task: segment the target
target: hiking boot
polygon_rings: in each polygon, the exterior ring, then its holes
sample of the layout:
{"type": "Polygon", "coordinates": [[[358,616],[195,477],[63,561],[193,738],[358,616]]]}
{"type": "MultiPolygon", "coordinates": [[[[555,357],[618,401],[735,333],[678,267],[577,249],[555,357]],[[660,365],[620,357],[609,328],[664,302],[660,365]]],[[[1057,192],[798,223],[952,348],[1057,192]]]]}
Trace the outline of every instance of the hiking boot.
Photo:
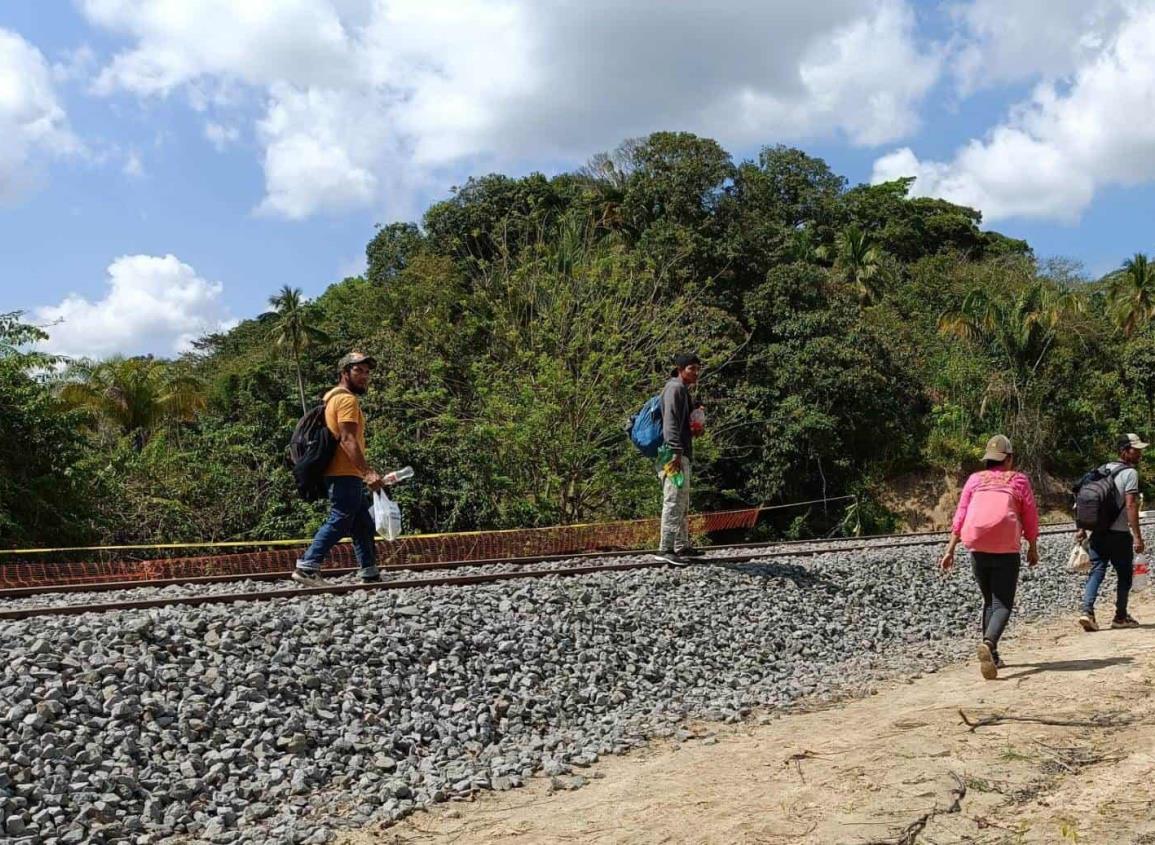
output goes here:
{"type": "Polygon", "coordinates": [[[380,574],[369,576],[361,577],[361,584],[373,584],[382,582],[382,578],[380,574]]]}
{"type": "Polygon", "coordinates": [[[1122,617],[1117,617],[1112,620],[1110,627],[1113,629],[1132,628],[1136,628],[1140,626],[1139,622],[1128,614],[1127,614],[1122,617]]]}
{"type": "Polygon", "coordinates": [[[987,642],[983,641],[977,648],[977,653],[980,664],[980,671],[985,680],[995,680],[998,676],[998,669],[991,648],[987,642]]]}
{"type": "Polygon", "coordinates": [[[676,567],[685,567],[689,565],[690,561],[684,558],[677,553],[670,551],[661,551],[651,556],[655,559],[676,567]]]}
{"type": "Polygon", "coordinates": [[[693,557],[696,558],[705,556],[705,552],[699,548],[690,546],[681,549],[675,550],[675,554],[680,557],[687,558],[693,557]]]}
{"type": "Polygon", "coordinates": [[[998,669],[1002,669],[1006,665],[997,650],[993,650],[991,652],[995,665],[998,669]]]}
{"type": "Polygon", "coordinates": [[[1082,614],[1078,620],[1079,625],[1087,632],[1095,632],[1099,630],[1099,627],[1096,621],[1094,613],[1091,611],[1087,611],[1082,614]]]}
{"type": "Polygon", "coordinates": [[[316,587],[322,584],[323,580],[318,572],[305,570],[296,567],[291,577],[293,581],[306,586],[316,587]]]}

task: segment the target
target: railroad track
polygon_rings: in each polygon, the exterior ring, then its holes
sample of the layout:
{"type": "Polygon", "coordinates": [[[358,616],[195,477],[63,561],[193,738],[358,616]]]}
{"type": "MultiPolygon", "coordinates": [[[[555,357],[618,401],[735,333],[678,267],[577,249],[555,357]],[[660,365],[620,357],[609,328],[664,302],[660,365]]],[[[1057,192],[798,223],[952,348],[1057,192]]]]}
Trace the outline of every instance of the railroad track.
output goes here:
{"type": "MultiPolygon", "coordinates": [[[[54,594],[87,593],[181,586],[211,585],[240,581],[288,581],[290,571],[141,581],[110,581],[84,584],[48,585],[0,590],[0,620],[16,620],[39,616],[67,615],[182,605],[222,604],[317,595],[438,586],[468,586],[527,578],[564,577],[667,566],[652,557],[653,550],[631,550],[482,560],[464,560],[386,565],[380,568],[383,574],[428,571],[450,571],[470,567],[495,571],[417,578],[395,578],[372,584],[335,583],[312,587],[295,586],[261,591],[210,592],[188,596],[168,596],[73,604],[4,606],[8,599],[25,599],[54,594]],[[634,558],[592,566],[574,566],[573,561],[610,558],[634,558]],[[564,562],[571,565],[537,568],[544,564],[564,562]],[[526,568],[497,570],[509,566],[526,568]]],[[[877,549],[939,545],[945,540],[946,531],[929,531],[816,541],[810,540],[736,544],[709,547],[711,555],[700,560],[703,565],[719,565],[877,549]]],[[[1051,536],[1071,533],[1070,523],[1049,526],[1040,533],[1051,536]]],[[[356,573],[352,567],[328,570],[328,579],[356,573]]]]}

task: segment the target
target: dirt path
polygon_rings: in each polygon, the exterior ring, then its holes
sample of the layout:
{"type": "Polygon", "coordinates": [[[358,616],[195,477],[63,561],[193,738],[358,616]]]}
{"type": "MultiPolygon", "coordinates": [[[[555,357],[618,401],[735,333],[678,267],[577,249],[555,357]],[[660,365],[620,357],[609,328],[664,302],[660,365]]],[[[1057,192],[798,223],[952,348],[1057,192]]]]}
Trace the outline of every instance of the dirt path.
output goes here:
{"type": "MultiPolygon", "coordinates": [[[[1085,634],[1068,618],[1024,628],[1003,649],[1010,664],[997,682],[982,682],[975,663],[954,667],[908,683],[887,684],[869,698],[819,712],[795,714],[728,729],[712,725],[695,726],[704,740],[655,747],[627,757],[607,759],[583,774],[593,779],[581,790],[554,792],[547,778],[507,793],[485,793],[475,803],[443,805],[386,830],[346,834],[340,843],[555,843],[559,842],[702,843],[1047,843],[1155,843],[1155,715],[1152,711],[1155,674],[1155,624],[1136,629],[1085,634]],[[1075,723],[1063,726],[1008,720],[971,729],[960,719],[960,708],[974,721],[998,715],[1075,723]]],[[[1135,601],[1135,615],[1155,623],[1154,600],[1135,601]]]]}

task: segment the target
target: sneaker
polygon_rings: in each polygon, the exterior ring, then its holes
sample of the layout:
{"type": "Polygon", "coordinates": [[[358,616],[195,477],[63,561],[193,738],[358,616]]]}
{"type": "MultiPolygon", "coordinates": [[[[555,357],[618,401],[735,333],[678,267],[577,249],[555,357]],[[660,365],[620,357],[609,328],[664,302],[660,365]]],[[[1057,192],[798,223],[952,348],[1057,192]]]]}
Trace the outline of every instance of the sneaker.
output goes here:
{"type": "Polygon", "coordinates": [[[1136,628],[1140,626],[1139,622],[1128,614],[1122,617],[1117,617],[1112,621],[1110,626],[1112,629],[1131,628],[1136,628]]]}
{"type": "Polygon", "coordinates": [[[296,568],[291,576],[292,580],[303,585],[310,586],[320,586],[323,580],[318,572],[305,570],[296,568]]]}
{"type": "Polygon", "coordinates": [[[374,575],[361,578],[361,584],[373,584],[382,582],[382,578],[380,574],[374,575]]]}
{"type": "Polygon", "coordinates": [[[661,551],[651,556],[655,559],[677,567],[685,567],[689,565],[690,561],[680,556],[680,554],[670,551],[661,551]]]}
{"type": "Polygon", "coordinates": [[[674,553],[680,557],[701,557],[705,556],[705,552],[699,548],[690,546],[676,551],[674,553]]]}
{"type": "Polygon", "coordinates": [[[980,664],[980,671],[985,680],[995,680],[998,676],[998,669],[990,647],[984,640],[977,648],[977,653],[980,664]]]}
{"type": "Polygon", "coordinates": [[[1098,626],[1093,612],[1085,612],[1079,617],[1078,622],[1085,632],[1095,632],[1099,630],[1099,626],[1098,626]]]}

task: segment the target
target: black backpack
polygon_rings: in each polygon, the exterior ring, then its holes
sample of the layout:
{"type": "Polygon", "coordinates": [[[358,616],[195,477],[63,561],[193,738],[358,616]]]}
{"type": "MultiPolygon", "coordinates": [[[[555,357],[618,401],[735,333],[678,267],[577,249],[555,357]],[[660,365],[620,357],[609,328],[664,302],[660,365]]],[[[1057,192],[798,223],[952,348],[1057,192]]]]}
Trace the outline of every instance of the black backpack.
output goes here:
{"type": "Polygon", "coordinates": [[[311,409],[298,421],[286,450],[286,463],[292,472],[299,493],[306,502],[323,498],[326,494],[324,484],[324,473],[336,451],[338,443],[326,424],[325,417],[326,404],[322,402],[311,409]]]}
{"type": "Polygon", "coordinates": [[[1113,470],[1108,469],[1108,465],[1101,466],[1085,474],[1071,489],[1075,495],[1075,521],[1078,528],[1086,530],[1097,531],[1109,530],[1122,510],[1116,495],[1115,477],[1129,466],[1126,463],[1113,470]]]}

